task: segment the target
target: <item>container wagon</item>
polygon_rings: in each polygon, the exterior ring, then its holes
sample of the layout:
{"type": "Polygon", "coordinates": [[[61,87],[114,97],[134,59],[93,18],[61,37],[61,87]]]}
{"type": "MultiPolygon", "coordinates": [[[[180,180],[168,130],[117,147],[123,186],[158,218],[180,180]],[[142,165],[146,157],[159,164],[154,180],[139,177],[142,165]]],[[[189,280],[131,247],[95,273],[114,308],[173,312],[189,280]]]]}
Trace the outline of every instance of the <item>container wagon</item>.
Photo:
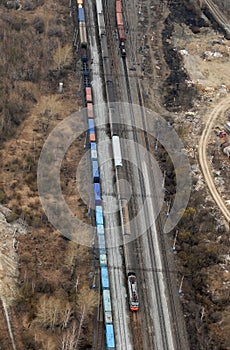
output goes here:
{"type": "Polygon", "coordinates": [[[121,167],[122,165],[122,159],[121,154],[120,141],[119,136],[114,135],[112,138],[112,142],[113,152],[115,167],[121,167]]]}
{"type": "Polygon", "coordinates": [[[115,348],[114,331],[113,325],[111,324],[106,324],[106,350],[114,350],[115,348]]]}
{"type": "Polygon", "coordinates": [[[101,270],[101,282],[102,290],[109,289],[109,284],[108,269],[107,267],[102,267],[101,270]]]}
{"type": "Polygon", "coordinates": [[[94,160],[91,161],[92,165],[93,181],[95,183],[99,183],[99,175],[98,162],[94,160]]]}

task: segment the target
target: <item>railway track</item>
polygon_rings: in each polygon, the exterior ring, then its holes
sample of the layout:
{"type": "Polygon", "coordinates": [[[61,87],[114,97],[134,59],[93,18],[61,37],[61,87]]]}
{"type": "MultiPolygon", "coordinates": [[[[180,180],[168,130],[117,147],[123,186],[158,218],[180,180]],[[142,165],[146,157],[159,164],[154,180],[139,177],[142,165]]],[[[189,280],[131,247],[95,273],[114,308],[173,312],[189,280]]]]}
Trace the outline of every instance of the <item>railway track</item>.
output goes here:
{"type": "Polygon", "coordinates": [[[217,5],[212,2],[214,1],[210,0],[204,0],[206,6],[212,15],[213,17],[217,22],[223,29],[226,33],[228,38],[230,37],[230,27],[229,23],[227,19],[219,9],[217,5]]]}
{"type": "MultiPolygon", "coordinates": [[[[109,226],[109,232],[107,232],[108,242],[110,247],[109,254],[109,263],[112,268],[110,268],[110,281],[113,286],[113,301],[115,318],[113,321],[116,328],[116,349],[125,349],[129,350],[132,349],[130,342],[130,332],[128,328],[127,315],[128,310],[125,296],[126,294],[123,289],[126,282],[125,274],[122,268],[123,262],[121,259],[120,249],[119,248],[121,239],[119,236],[122,232],[118,232],[117,223],[117,218],[110,222],[109,226]],[[115,267],[120,267],[119,269],[113,268],[115,267]]],[[[113,132],[114,124],[112,124],[112,108],[111,104],[114,100],[114,84],[110,81],[111,77],[111,68],[117,70],[118,66],[116,62],[116,56],[110,55],[110,60],[108,57],[104,71],[104,79],[106,84],[109,113],[109,118],[108,122],[110,123],[111,135],[113,132]],[[112,67],[110,66],[110,62],[112,63],[112,67]]],[[[113,46],[114,38],[115,34],[112,29],[115,31],[115,24],[111,26],[110,13],[115,11],[114,4],[104,0],[103,5],[104,10],[105,24],[107,39],[109,43],[109,47],[113,46]]]]}
{"type": "Polygon", "coordinates": [[[141,318],[140,313],[138,313],[134,312],[132,315],[132,319],[133,337],[133,342],[134,346],[133,349],[136,350],[140,350],[144,349],[143,344],[143,336],[142,329],[141,318]]]}
{"type": "MultiPolygon", "coordinates": [[[[157,274],[151,273],[154,284],[155,294],[158,314],[159,318],[158,319],[161,330],[161,348],[166,350],[170,348],[167,338],[167,331],[165,322],[164,317],[164,313],[162,305],[161,290],[159,283],[157,274]]],[[[147,232],[147,238],[149,250],[149,256],[153,269],[157,267],[156,258],[155,260],[154,244],[151,233],[151,228],[147,232]]],[[[143,241],[145,238],[141,237],[137,237],[136,243],[139,253],[141,257],[139,260],[142,265],[146,258],[146,251],[143,255],[143,241]]],[[[130,104],[130,110],[132,107],[132,98],[126,61],[123,61],[126,80],[128,96],[128,101],[130,104]]],[[[149,313],[149,304],[150,296],[146,287],[146,294],[143,300],[148,301],[146,306],[145,304],[145,311],[148,316],[146,320],[149,330],[152,330],[151,317],[149,313]]],[[[137,159],[140,169],[142,168],[142,164],[139,152],[137,145],[141,142],[139,135],[133,130],[133,135],[136,149],[136,153],[137,159]]],[[[139,176],[139,181],[141,189],[141,193],[143,194],[143,198],[146,199],[146,190],[144,182],[143,177],[139,176]]],[[[148,346],[155,348],[155,342],[153,336],[153,332],[148,332],[148,346]]],[[[146,274],[143,270],[142,279],[147,287],[149,285],[148,280],[151,279],[151,276],[146,276],[146,274]]],[[[135,121],[134,112],[131,110],[131,116],[132,124],[135,125],[135,121]]],[[[148,214],[145,211],[145,222],[149,222],[148,214]]],[[[148,142],[146,145],[148,151],[148,142]]],[[[133,186],[135,186],[135,182],[134,182],[133,186]]]]}
{"type": "Polygon", "coordinates": [[[8,329],[7,324],[5,317],[5,314],[2,303],[1,301],[0,313],[1,325],[1,337],[0,350],[2,345],[3,347],[4,348],[8,348],[12,347],[8,329]]]}
{"type": "MultiPolygon", "coordinates": [[[[152,276],[154,279],[154,283],[156,290],[156,298],[158,307],[159,319],[159,323],[161,327],[162,338],[161,347],[163,349],[170,349],[170,345],[167,340],[167,335],[168,331],[166,326],[164,322],[164,315],[162,307],[161,295],[161,291],[158,280],[158,276],[155,272],[153,275],[151,271],[152,276]]],[[[151,315],[149,313],[149,294],[147,288],[141,288],[142,290],[143,298],[142,296],[145,318],[145,322],[148,335],[146,342],[147,347],[153,349],[155,348],[154,331],[153,331],[151,315]]],[[[142,287],[148,285],[148,276],[146,276],[146,271],[143,265],[144,257],[142,251],[143,249],[140,237],[135,241],[135,250],[139,251],[138,261],[140,266],[142,266],[141,273],[141,278],[140,280],[142,287]]],[[[132,109],[132,98],[130,86],[129,82],[128,71],[125,60],[123,60],[125,74],[124,75],[126,84],[127,98],[131,106],[130,110],[131,119],[134,126],[135,122],[132,109]]],[[[140,349],[144,348],[144,342],[143,337],[137,336],[136,331],[137,327],[135,318],[132,321],[133,339],[134,347],[140,349]]],[[[154,251],[151,251],[150,255],[152,263],[152,270],[157,268],[156,264],[154,251]]],[[[143,181],[143,179],[139,178],[140,185],[142,194],[145,198],[145,187],[143,181]]],[[[133,188],[135,188],[135,182],[133,176],[133,171],[127,171],[127,168],[126,171],[132,177],[128,180],[131,180],[133,184],[133,188]]],[[[152,235],[148,233],[148,238],[150,249],[153,249],[152,235]]],[[[133,136],[136,144],[140,143],[139,142],[137,133],[134,132],[133,136]]],[[[138,161],[141,169],[141,161],[140,156],[136,148],[136,154],[138,161]]],[[[115,72],[117,72],[117,60],[113,58],[113,63],[115,72]]],[[[136,81],[136,87],[138,91],[138,95],[141,96],[140,87],[138,81],[136,81]]],[[[135,204],[133,204],[132,212],[131,214],[135,215],[136,211],[135,204]]],[[[132,51],[132,58],[133,62],[136,59],[135,54],[133,49],[132,51]]],[[[118,84],[118,90],[123,91],[124,89],[118,84]]],[[[139,104],[143,105],[142,104],[139,97],[139,104]]],[[[147,150],[148,148],[148,142],[146,141],[147,150]]],[[[120,96],[118,91],[118,101],[120,96]]],[[[126,129],[121,131],[125,133],[126,129]]],[[[142,325],[139,322],[138,327],[142,325]]],[[[146,218],[146,222],[148,222],[148,218],[146,218]]],[[[114,42],[112,38],[111,43],[114,42]]],[[[110,28],[114,27],[110,25],[110,28]]],[[[144,135],[144,136],[146,140],[146,135],[144,135]]]]}
{"type": "MultiPolygon", "coordinates": [[[[132,328],[133,348],[139,350],[148,348],[153,349],[183,349],[188,348],[182,345],[180,337],[178,336],[179,330],[177,326],[177,315],[173,292],[171,285],[171,279],[164,240],[160,237],[164,266],[160,269],[156,258],[154,248],[156,244],[154,236],[150,228],[145,239],[145,245],[143,245],[143,239],[139,237],[132,244],[131,250],[137,252],[136,260],[131,258],[128,263],[130,268],[134,270],[138,266],[141,288],[140,297],[142,311],[136,316],[130,313],[130,317],[132,328]],[[167,283],[168,293],[170,300],[171,317],[173,326],[173,332],[176,346],[174,348],[170,331],[166,326],[170,323],[165,324],[165,305],[162,301],[162,286],[159,280],[162,276],[163,269],[167,283]],[[153,323],[150,305],[156,304],[155,309],[158,315],[158,327],[153,328],[153,323]],[[149,247],[148,255],[149,261],[146,257],[146,253],[142,251],[144,246],[149,247]],[[152,285],[154,285],[154,293],[150,290],[152,285]],[[159,326],[161,335],[158,334],[159,326]]],[[[109,3],[104,0],[104,6],[108,41],[110,45],[109,49],[112,65],[111,67],[107,67],[109,71],[110,77],[114,76],[119,77],[110,90],[109,101],[127,101],[131,104],[130,111],[131,125],[135,125],[134,113],[132,109],[133,100],[126,60],[123,60],[123,70],[124,74],[120,74],[121,59],[120,58],[118,41],[114,29],[116,24],[111,22],[110,13],[114,12],[113,4],[109,3]]],[[[127,179],[132,183],[133,189],[136,189],[130,204],[131,215],[135,216],[141,203],[147,198],[145,185],[142,178],[134,168],[126,166],[127,179]]],[[[145,143],[145,147],[149,152],[149,145],[147,133],[142,134],[138,131],[134,131],[123,127],[119,129],[119,134],[126,135],[132,133],[135,144],[145,143]]],[[[117,325],[120,339],[121,339],[121,349],[128,349],[128,343],[121,325],[117,325]]],[[[137,76],[135,76],[135,87],[137,98],[139,105],[143,106],[142,96],[139,82],[137,76]]],[[[115,295],[119,295],[118,285],[122,283],[122,273],[115,278],[115,273],[112,276],[116,291],[115,295]]],[[[120,321],[125,318],[125,309],[127,312],[127,304],[122,303],[122,309],[117,310],[117,316],[120,321]]],[[[114,251],[112,261],[112,266],[119,267],[118,254],[114,251]]],[[[134,63],[137,62],[134,45],[131,39],[131,58],[134,63]]],[[[142,163],[138,149],[136,149],[135,154],[140,170],[142,167],[142,163]]],[[[162,237],[163,233],[161,222],[157,221],[157,227],[162,237]]],[[[115,247],[118,242],[115,237],[110,237],[115,247]]],[[[155,184],[153,174],[151,174],[151,185],[155,184]]],[[[145,129],[145,116],[142,114],[142,122],[145,129]]],[[[145,221],[149,222],[148,214],[145,212],[145,221]]],[[[129,256],[129,252],[125,252],[125,256],[129,256]]],[[[154,194],[155,201],[157,201],[156,195],[154,194]]],[[[129,249],[125,246],[124,250],[129,249]]],[[[111,125],[112,129],[115,125],[111,125]]]]}

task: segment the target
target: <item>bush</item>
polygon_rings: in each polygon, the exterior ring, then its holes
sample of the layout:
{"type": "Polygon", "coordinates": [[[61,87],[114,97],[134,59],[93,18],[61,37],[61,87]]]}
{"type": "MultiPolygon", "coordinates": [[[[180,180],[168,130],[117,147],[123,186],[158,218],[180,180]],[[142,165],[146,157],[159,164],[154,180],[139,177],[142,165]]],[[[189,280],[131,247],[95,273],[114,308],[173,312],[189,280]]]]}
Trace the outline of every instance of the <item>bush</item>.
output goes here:
{"type": "Polygon", "coordinates": [[[18,214],[17,214],[14,212],[11,213],[11,214],[6,217],[7,222],[10,223],[14,222],[15,221],[19,218],[18,214]]]}
{"type": "Polygon", "coordinates": [[[44,32],[45,26],[43,19],[39,17],[35,17],[32,23],[32,24],[37,32],[40,34],[44,32]]]}

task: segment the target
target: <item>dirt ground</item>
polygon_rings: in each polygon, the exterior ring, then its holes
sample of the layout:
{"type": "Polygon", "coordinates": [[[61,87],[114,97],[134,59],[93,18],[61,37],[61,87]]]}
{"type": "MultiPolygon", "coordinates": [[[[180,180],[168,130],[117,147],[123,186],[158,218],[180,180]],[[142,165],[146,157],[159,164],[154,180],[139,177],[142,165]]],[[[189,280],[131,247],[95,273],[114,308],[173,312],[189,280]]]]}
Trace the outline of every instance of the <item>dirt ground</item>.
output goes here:
{"type": "MultiPolygon", "coordinates": [[[[183,221],[178,229],[179,237],[177,244],[177,257],[178,269],[182,275],[189,274],[184,280],[182,301],[186,318],[191,345],[191,349],[229,349],[229,298],[228,294],[230,269],[229,258],[229,234],[227,225],[206,187],[202,174],[199,168],[197,149],[200,140],[200,136],[212,110],[217,104],[226,99],[230,92],[230,42],[225,38],[223,33],[211,24],[203,26],[197,17],[185,9],[181,3],[173,3],[170,9],[158,7],[158,22],[155,18],[153,2],[143,1],[142,11],[143,17],[139,28],[146,30],[147,34],[140,36],[142,40],[140,50],[143,74],[144,97],[146,106],[166,117],[172,124],[183,141],[191,164],[193,188],[189,205],[197,212],[190,227],[187,222],[183,221]],[[205,268],[201,268],[199,253],[203,248],[211,251],[218,259],[210,260],[205,262],[205,268]],[[195,34],[191,28],[197,25],[195,34]],[[190,232],[192,240],[186,239],[190,232]],[[153,21],[149,24],[150,12],[153,21]],[[218,254],[213,251],[212,244],[218,254]]],[[[230,199],[229,187],[230,160],[220,151],[219,140],[213,131],[208,147],[208,153],[216,184],[226,200],[230,199]]],[[[227,116],[223,114],[218,118],[218,126],[224,126],[227,116]]]]}

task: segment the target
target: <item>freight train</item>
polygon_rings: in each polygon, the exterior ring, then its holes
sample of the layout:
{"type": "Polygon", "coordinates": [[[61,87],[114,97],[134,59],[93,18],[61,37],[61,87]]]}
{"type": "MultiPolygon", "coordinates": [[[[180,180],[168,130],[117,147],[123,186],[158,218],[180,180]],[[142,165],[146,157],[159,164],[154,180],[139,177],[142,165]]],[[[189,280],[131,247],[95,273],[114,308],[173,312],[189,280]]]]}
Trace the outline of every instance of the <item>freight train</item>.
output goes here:
{"type": "Polygon", "coordinates": [[[121,56],[124,57],[126,56],[125,43],[126,40],[124,23],[123,19],[123,15],[122,0],[116,0],[116,18],[119,41],[120,41],[121,56]]]}
{"type": "Polygon", "coordinates": [[[77,0],[78,27],[81,52],[82,70],[82,74],[84,89],[84,93],[86,112],[88,127],[88,142],[90,149],[90,156],[93,181],[94,196],[95,212],[97,236],[99,255],[101,282],[102,297],[103,303],[105,328],[106,350],[115,350],[115,341],[110,292],[107,260],[105,242],[104,225],[102,204],[101,197],[100,176],[98,162],[98,158],[94,117],[93,99],[89,68],[88,63],[88,50],[87,27],[86,28],[84,5],[83,0],[77,0]]]}
{"type": "MultiPolygon", "coordinates": [[[[106,343],[106,350],[111,350],[115,349],[115,341],[110,291],[109,278],[105,240],[105,234],[101,194],[100,179],[100,175],[98,163],[97,143],[94,119],[93,97],[90,76],[90,72],[88,64],[88,49],[87,28],[85,19],[84,0],[77,0],[76,4],[78,21],[78,29],[81,52],[82,70],[82,74],[84,89],[85,105],[87,113],[88,133],[88,140],[90,151],[91,164],[94,190],[95,215],[98,246],[101,277],[101,285],[104,315],[106,343]]],[[[123,59],[126,55],[125,44],[125,30],[123,21],[122,4],[122,0],[116,0],[116,19],[121,52],[123,59]]],[[[128,290],[130,310],[137,311],[139,307],[138,295],[136,285],[136,273],[130,272],[127,277],[128,290]]],[[[122,167],[122,159],[120,145],[120,140],[118,134],[113,134],[112,139],[114,162],[115,167],[122,167]]],[[[96,0],[99,35],[102,41],[106,34],[103,22],[103,9],[101,0],[96,0]]],[[[106,51],[107,47],[100,45],[104,47],[103,62],[108,64],[108,56],[106,51]]],[[[105,81],[109,89],[111,88],[111,81],[105,81]]]]}

